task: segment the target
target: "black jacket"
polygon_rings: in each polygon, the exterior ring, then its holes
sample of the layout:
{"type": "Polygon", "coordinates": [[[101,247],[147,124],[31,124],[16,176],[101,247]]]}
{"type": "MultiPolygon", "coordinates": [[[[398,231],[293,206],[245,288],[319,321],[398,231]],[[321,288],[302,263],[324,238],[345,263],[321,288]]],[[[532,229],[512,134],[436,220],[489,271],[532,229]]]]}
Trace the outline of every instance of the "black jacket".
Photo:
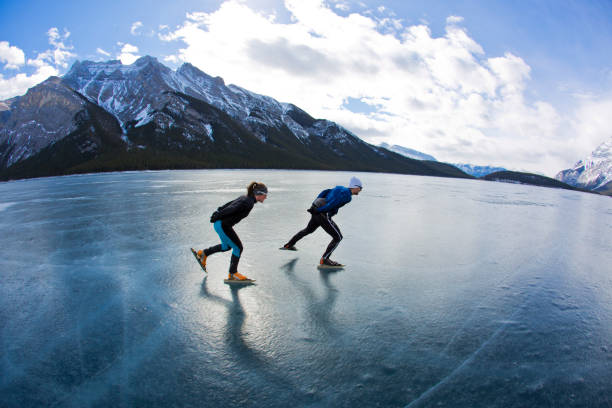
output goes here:
{"type": "Polygon", "coordinates": [[[210,221],[214,222],[220,219],[224,225],[233,226],[236,224],[248,215],[252,209],[256,201],[255,198],[245,195],[227,203],[217,209],[212,215],[210,221]]]}

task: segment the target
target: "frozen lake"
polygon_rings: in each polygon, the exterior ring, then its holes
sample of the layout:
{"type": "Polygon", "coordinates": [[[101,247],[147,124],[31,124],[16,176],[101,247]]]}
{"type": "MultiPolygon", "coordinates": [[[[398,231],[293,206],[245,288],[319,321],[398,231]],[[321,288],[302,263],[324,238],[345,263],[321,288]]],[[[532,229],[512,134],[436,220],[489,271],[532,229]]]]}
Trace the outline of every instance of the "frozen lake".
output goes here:
{"type": "Polygon", "coordinates": [[[612,202],[611,198],[568,191],[480,181],[363,173],[238,170],[234,171],[176,171],[99,174],[0,183],[0,407],[284,407],[293,406],[358,407],[612,407],[612,202]],[[271,194],[235,228],[245,247],[239,271],[257,280],[256,285],[233,289],[223,283],[231,255],[222,252],[209,258],[207,277],[194,261],[188,247],[204,248],[219,242],[208,218],[215,208],[243,193],[252,180],[266,182],[271,194]],[[351,175],[359,176],[365,190],[334,217],[345,238],[331,258],[349,265],[341,272],[321,272],[315,267],[330,238],[321,229],[299,242],[297,253],[277,249],[308,222],[310,201],[324,188],[347,184],[351,175]]]}

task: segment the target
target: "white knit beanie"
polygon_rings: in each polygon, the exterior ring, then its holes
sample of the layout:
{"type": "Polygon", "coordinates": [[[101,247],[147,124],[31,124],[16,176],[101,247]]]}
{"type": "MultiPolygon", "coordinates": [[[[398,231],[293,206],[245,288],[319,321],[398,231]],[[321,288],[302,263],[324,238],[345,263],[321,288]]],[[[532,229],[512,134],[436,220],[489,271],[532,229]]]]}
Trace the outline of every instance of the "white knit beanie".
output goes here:
{"type": "Polygon", "coordinates": [[[362,188],[362,182],[356,177],[352,177],[350,180],[349,184],[349,188],[362,188]]]}

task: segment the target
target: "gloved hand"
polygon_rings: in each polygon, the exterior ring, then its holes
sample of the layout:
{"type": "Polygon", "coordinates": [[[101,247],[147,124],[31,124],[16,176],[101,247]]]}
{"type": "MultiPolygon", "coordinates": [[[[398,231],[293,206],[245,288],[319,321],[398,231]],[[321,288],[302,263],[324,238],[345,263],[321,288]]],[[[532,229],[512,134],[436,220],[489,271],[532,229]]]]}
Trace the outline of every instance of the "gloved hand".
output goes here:
{"type": "Polygon", "coordinates": [[[316,215],[316,208],[314,205],[312,206],[308,209],[307,208],[307,212],[309,212],[309,213],[314,215],[315,213],[316,215]]]}
{"type": "Polygon", "coordinates": [[[218,211],[214,211],[210,218],[210,222],[212,223],[216,222],[216,221],[221,219],[221,216],[219,212],[218,211]]]}

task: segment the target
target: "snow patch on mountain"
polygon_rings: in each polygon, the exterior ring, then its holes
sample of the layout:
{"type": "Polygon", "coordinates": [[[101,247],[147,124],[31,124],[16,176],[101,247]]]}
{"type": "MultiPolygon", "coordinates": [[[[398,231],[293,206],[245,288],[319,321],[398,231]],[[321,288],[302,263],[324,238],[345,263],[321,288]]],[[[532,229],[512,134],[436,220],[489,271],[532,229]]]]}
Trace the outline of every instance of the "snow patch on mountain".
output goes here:
{"type": "Polygon", "coordinates": [[[204,129],[206,130],[206,134],[209,139],[214,142],[213,129],[211,125],[209,124],[204,124],[204,129]]]}
{"type": "Polygon", "coordinates": [[[152,120],[152,116],[150,115],[151,111],[151,106],[152,105],[148,104],[147,105],[141,112],[136,115],[135,119],[137,122],[135,126],[137,126],[135,127],[141,126],[151,121],[152,120]]]}

